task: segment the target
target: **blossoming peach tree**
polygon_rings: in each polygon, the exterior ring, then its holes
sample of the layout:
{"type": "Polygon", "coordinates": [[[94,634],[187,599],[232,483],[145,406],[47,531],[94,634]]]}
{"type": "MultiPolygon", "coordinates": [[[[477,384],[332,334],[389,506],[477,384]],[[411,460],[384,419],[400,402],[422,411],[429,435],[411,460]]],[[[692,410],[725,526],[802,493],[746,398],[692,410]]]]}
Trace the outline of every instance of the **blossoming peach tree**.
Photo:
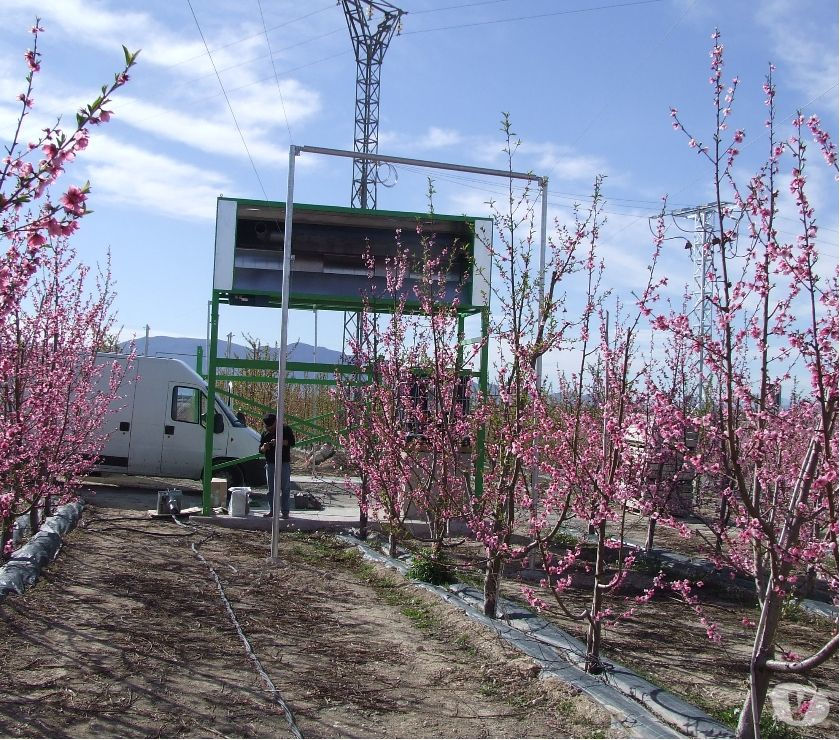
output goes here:
{"type": "MultiPolygon", "coordinates": [[[[514,536],[523,534],[523,515],[527,519],[534,496],[535,470],[529,462],[530,446],[523,441],[533,438],[533,430],[540,413],[539,398],[544,391],[538,387],[538,365],[546,353],[566,348],[583,329],[584,319],[564,309],[571,279],[589,269],[590,282],[582,313],[584,317],[593,312],[597,286],[591,277],[597,273],[594,250],[598,235],[599,220],[597,187],[592,209],[577,216],[572,227],[557,226],[555,235],[547,237],[544,285],[534,264],[540,247],[535,223],[534,198],[529,188],[517,192],[510,181],[506,201],[500,209],[491,203],[494,219],[494,240],[487,247],[492,265],[489,330],[489,340],[497,356],[490,378],[494,393],[478,398],[474,408],[474,422],[483,427],[486,443],[483,491],[473,491],[467,521],[472,532],[485,551],[484,614],[495,618],[502,575],[506,561],[525,558],[538,544],[517,542],[514,536]]],[[[507,114],[501,121],[509,170],[519,145],[507,114]]]]}
{"type": "Polygon", "coordinates": [[[447,294],[446,274],[459,249],[458,245],[436,245],[436,236],[418,231],[422,253],[412,256],[398,233],[395,254],[385,260],[385,294],[376,296],[373,280],[376,267],[373,255],[366,256],[371,289],[360,317],[361,332],[351,343],[351,353],[358,370],[356,386],[345,383],[338,391],[347,400],[348,430],[342,440],[361,476],[361,483],[355,487],[361,509],[383,514],[389,531],[389,550],[395,555],[398,540],[410,536],[404,523],[412,505],[427,519],[433,561],[439,562],[450,521],[464,514],[470,475],[468,459],[473,442],[466,412],[469,386],[464,380],[465,356],[459,344],[458,312],[460,285],[454,298],[447,294]],[[407,278],[410,272],[418,277],[410,291],[407,278]]]}
{"type": "Polygon", "coordinates": [[[711,165],[715,195],[714,229],[705,238],[709,282],[716,287],[708,301],[713,321],[711,334],[700,333],[687,316],[654,311],[654,329],[690,343],[696,352],[702,347],[712,395],[711,409],[689,416],[677,408],[662,407],[662,415],[698,428],[701,440],[690,462],[706,480],[719,481],[716,493],[725,499],[732,513],[731,525],[720,523],[718,560],[752,576],[761,610],[755,627],[749,674],[749,689],[739,717],[738,736],[758,737],[759,719],[772,679],[811,671],[838,651],[838,631],[811,656],[798,656],[778,646],[785,600],[797,594],[807,576],[822,580],[836,595],[838,583],[838,285],[836,268],[822,268],[817,242],[820,226],[808,194],[809,132],[828,165],[837,173],[837,151],[817,118],[795,114],[789,136],[779,136],[772,65],[765,81],[768,138],[766,163],[745,183],[739,182],[735,166],[747,134],[740,128],[728,134],[738,78],[726,85],[723,78],[724,48],[717,31],[711,53],[711,79],[716,119],[709,146],[694,137],[676,110],[672,110],[673,127],[687,136],[690,146],[711,165]],[[785,242],[777,225],[785,201],[779,189],[786,184],[799,225],[795,240],[785,242]],[[804,376],[799,392],[783,402],[781,388],[804,376]]]}
{"type": "Polygon", "coordinates": [[[138,55],[124,48],[125,66],[95,100],[78,111],[74,125],[66,129],[60,122],[43,129],[35,139],[24,144],[24,128],[34,104],[34,80],[42,65],[37,41],[43,30],[38,19],[32,29],[33,45],[24,55],[28,70],[25,89],[18,97],[21,108],[0,168],[0,240],[4,246],[0,264],[0,544],[5,557],[11,546],[11,532],[15,517],[38,510],[49,496],[58,504],[73,492],[72,480],[93,466],[104,439],[98,428],[116,394],[121,372],[116,369],[102,386],[95,351],[106,342],[113,323],[111,278],[108,268],[92,277],[90,269],[79,264],[68,240],[86,213],[89,184],[67,186],[57,197],[53,193],[66,167],[89,145],[90,127],[110,120],[109,97],[125,83],[138,55]]]}
{"type": "MultiPolygon", "coordinates": [[[[525,500],[519,505],[531,511],[527,531],[539,556],[540,588],[526,587],[523,594],[535,607],[555,609],[586,625],[587,640],[585,662],[588,672],[601,672],[602,626],[631,616],[660,590],[674,591],[695,610],[711,635],[717,637],[717,626],[706,620],[694,591],[700,584],[667,580],[661,572],[646,589],[628,588],[628,579],[639,552],[624,539],[628,514],[641,513],[688,536],[688,529],[672,515],[672,497],[680,478],[685,441],[682,429],[657,417],[652,400],[658,395],[674,403],[679,397],[681,370],[680,355],[673,355],[654,373],[655,362],[639,352],[638,335],[644,312],[637,307],[631,314],[616,300],[614,311],[606,311],[605,297],[595,288],[609,271],[595,264],[593,240],[584,268],[588,275],[587,307],[580,323],[580,335],[566,355],[578,354],[574,370],[560,376],[554,393],[534,393],[535,422],[514,445],[529,463],[540,471],[539,501],[525,500]],[[558,533],[585,525],[593,546],[591,555],[579,541],[569,546],[558,533]],[[588,606],[572,605],[581,588],[591,589],[588,606]]],[[[653,278],[662,238],[661,229],[641,301],[653,300],[663,281],[653,278]]]]}

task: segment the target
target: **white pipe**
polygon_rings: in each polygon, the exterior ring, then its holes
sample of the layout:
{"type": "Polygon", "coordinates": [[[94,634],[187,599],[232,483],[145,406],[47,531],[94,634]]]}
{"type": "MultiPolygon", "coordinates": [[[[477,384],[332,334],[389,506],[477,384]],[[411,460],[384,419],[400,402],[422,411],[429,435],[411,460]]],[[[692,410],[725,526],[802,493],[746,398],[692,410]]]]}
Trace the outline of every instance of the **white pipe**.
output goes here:
{"type": "Polygon", "coordinates": [[[526,173],[516,172],[433,161],[366,153],[354,152],[329,148],[309,146],[302,146],[298,148],[299,152],[312,153],[366,160],[377,162],[386,162],[406,165],[480,174],[532,181],[547,183],[547,179],[532,173],[526,173]]]}
{"type": "MultiPolygon", "coordinates": [[[[316,306],[313,306],[314,318],[314,336],[313,359],[313,363],[317,363],[318,337],[318,311],[316,306]]],[[[319,393],[319,386],[316,384],[312,386],[312,416],[313,424],[317,413],[317,401],[319,393]]],[[[315,472],[315,447],[313,444],[311,455],[311,473],[314,478],[315,472]]]]}
{"type": "MultiPolygon", "coordinates": [[[[545,269],[547,242],[547,211],[548,177],[540,178],[541,194],[540,245],[539,286],[540,299],[538,313],[542,311],[545,300],[545,269]]],[[[539,472],[538,461],[535,462],[531,470],[531,505],[532,515],[535,519],[538,512],[539,484],[539,472]]],[[[540,393],[542,389],[542,353],[536,359],[537,392],[540,393]]],[[[532,570],[536,565],[536,553],[532,549],[529,559],[529,566],[532,570]]]]}
{"type": "Polygon", "coordinates": [[[271,559],[276,561],[278,557],[278,548],[281,492],[280,487],[282,479],[283,429],[285,418],[286,361],[288,338],[288,313],[290,272],[292,241],[295,159],[298,153],[298,148],[291,144],[289,152],[288,178],[283,247],[283,261],[281,307],[281,335],[278,364],[276,427],[274,485],[271,552],[271,559]]]}

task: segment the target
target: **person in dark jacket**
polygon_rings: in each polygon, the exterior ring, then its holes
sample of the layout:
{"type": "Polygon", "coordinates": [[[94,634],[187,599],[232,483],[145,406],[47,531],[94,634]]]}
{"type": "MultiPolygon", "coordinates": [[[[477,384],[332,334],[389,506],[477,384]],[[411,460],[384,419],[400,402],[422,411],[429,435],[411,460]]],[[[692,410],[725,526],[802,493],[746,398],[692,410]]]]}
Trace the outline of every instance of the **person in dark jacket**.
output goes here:
{"type": "MultiPolygon", "coordinates": [[[[265,456],[266,462],[266,478],[268,489],[269,512],[263,516],[269,517],[273,516],[274,488],[276,454],[276,417],[275,413],[269,413],[263,419],[265,430],[260,437],[259,452],[265,456]]],[[[295,437],[290,425],[284,424],[283,429],[281,465],[281,514],[284,519],[288,519],[290,510],[291,464],[290,450],[295,444],[295,437]]]]}

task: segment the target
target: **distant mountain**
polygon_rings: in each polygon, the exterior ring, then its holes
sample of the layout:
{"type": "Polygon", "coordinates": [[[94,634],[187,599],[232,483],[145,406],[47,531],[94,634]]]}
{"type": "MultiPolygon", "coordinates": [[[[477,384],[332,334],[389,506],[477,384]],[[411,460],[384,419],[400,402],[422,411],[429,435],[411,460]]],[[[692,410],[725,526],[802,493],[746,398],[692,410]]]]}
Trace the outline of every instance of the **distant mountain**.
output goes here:
{"type": "MultiPolygon", "coordinates": [[[[207,372],[208,344],[205,339],[159,336],[151,336],[148,340],[148,350],[144,336],[135,340],[137,355],[147,354],[151,356],[178,358],[194,369],[196,362],[197,347],[201,346],[203,354],[203,372],[207,372]]],[[[316,362],[334,365],[339,363],[341,352],[328,348],[319,346],[313,360],[313,345],[297,342],[289,345],[288,361],[305,362],[316,362]]],[[[217,357],[226,357],[229,350],[229,357],[243,359],[248,356],[248,347],[233,343],[228,350],[227,340],[220,340],[217,344],[217,357]]],[[[270,355],[271,359],[278,360],[278,349],[271,348],[270,355]]],[[[123,342],[120,346],[122,350],[126,351],[131,342],[123,342]]]]}

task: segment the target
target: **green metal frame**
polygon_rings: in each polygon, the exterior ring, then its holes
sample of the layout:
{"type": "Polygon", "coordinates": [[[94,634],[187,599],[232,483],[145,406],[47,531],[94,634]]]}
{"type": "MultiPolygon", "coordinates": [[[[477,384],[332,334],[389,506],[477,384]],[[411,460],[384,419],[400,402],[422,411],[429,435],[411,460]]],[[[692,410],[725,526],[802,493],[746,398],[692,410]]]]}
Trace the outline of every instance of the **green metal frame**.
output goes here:
{"type": "MultiPolygon", "coordinates": [[[[230,305],[281,308],[281,293],[262,291],[239,292],[213,289],[210,302],[210,332],[208,352],[207,391],[208,409],[215,409],[216,385],[218,381],[276,383],[277,361],[219,358],[217,353],[219,332],[219,305],[230,305]],[[245,378],[240,375],[219,373],[220,369],[240,370],[245,369],[275,371],[275,377],[245,378]]],[[[463,345],[484,340],[480,355],[479,372],[470,371],[470,376],[478,378],[480,391],[486,395],[488,388],[489,358],[488,343],[489,311],[487,307],[462,304],[458,310],[458,365],[463,361],[463,345]],[[476,340],[464,340],[464,323],[466,316],[481,314],[481,337],[476,340]]],[[[366,307],[377,313],[392,313],[393,302],[312,295],[290,294],[288,304],[291,309],[330,311],[361,311],[366,307]]],[[[286,377],[287,384],[308,385],[336,385],[335,375],[358,375],[357,366],[309,362],[286,362],[287,372],[306,372],[324,376],[312,378],[286,377]]],[[[213,464],[213,428],[209,423],[206,427],[203,475],[203,514],[211,513],[211,482],[214,472],[260,458],[259,454],[213,464]]],[[[334,433],[325,430],[316,423],[317,417],[306,419],[289,416],[289,422],[321,432],[301,439],[302,443],[313,443],[334,438],[334,433]]],[[[485,459],[485,433],[483,429],[478,434],[475,479],[476,494],[483,492],[483,474],[485,459]]],[[[295,210],[360,213],[358,209],[300,204],[294,203],[295,210]]],[[[227,198],[219,198],[245,204],[284,208],[286,203],[227,198]]],[[[382,211],[363,211],[368,214],[406,218],[419,216],[413,213],[382,211]]],[[[417,314],[423,312],[418,301],[407,301],[403,307],[404,313],[417,314]]],[[[435,214],[434,219],[456,221],[473,220],[466,217],[435,214]]],[[[197,373],[202,374],[203,354],[200,350],[197,355],[197,373]]],[[[262,411],[274,410],[259,404],[248,404],[262,411]]],[[[222,393],[243,402],[248,400],[234,394],[222,393]]],[[[369,381],[354,380],[351,385],[366,385],[369,381]]],[[[471,280],[465,287],[471,291],[471,280]]]]}

